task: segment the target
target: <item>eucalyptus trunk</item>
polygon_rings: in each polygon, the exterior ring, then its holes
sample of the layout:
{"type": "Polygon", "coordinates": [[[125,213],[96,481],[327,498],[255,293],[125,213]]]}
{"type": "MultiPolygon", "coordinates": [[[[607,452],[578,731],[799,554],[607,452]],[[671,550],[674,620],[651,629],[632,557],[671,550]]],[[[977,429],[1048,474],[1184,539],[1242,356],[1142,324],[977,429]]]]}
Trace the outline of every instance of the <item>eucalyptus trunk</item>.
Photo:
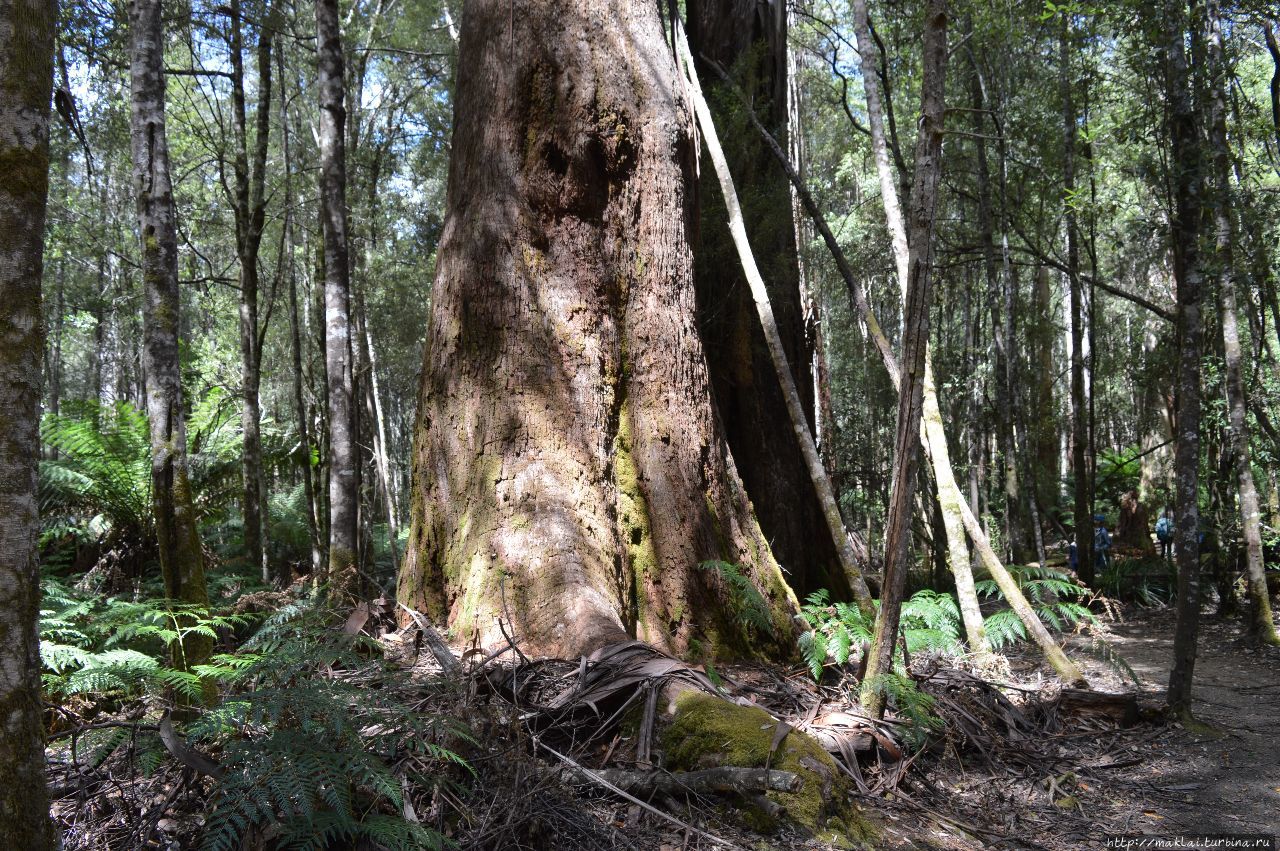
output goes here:
{"type": "Polygon", "coordinates": [[[1196,13],[1188,26],[1187,7],[1181,0],[1171,0],[1163,5],[1163,63],[1166,97],[1169,106],[1170,164],[1175,204],[1171,224],[1173,270],[1177,291],[1177,332],[1178,340],[1175,469],[1175,532],[1177,579],[1177,619],[1174,638],[1174,657],[1166,700],[1171,713],[1190,715],[1200,616],[1199,467],[1200,460],[1201,386],[1203,272],[1200,241],[1202,237],[1203,150],[1192,92],[1193,82],[1184,41],[1189,28],[1194,43],[1201,37],[1196,13]]]}
{"type": "MultiPolygon", "coordinates": [[[[146,404],[150,427],[152,506],[158,541],[159,560],[167,598],[185,603],[208,605],[203,553],[188,471],[186,426],[179,358],[179,293],[174,203],[165,120],[164,40],[160,0],[135,0],[130,7],[131,77],[131,136],[134,184],[142,255],[143,301],[143,364],[146,404]]],[[[186,667],[206,659],[213,645],[209,639],[192,633],[178,652],[175,664],[186,667]]]]}
{"type": "Polygon", "coordinates": [[[1071,15],[1063,11],[1059,51],[1059,79],[1062,102],[1063,152],[1063,183],[1065,198],[1065,223],[1067,247],[1066,271],[1069,289],[1071,357],[1071,437],[1074,496],[1074,530],[1079,576],[1086,585],[1094,582],[1093,536],[1094,530],[1089,468],[1090,454],[1090,409],[1085,382],[1083,293],[1079,269],[1079,237],[1076,210],[1076,183],[1075,179],[1077,123],[1070,58],[1071,15]]]}
{"type": "Polygon", "coordinates": [[[262,331],[259,326],[260,271],[258,263],[265,222],[266,197],[265,180],[270,130],[273,36],[270,7],[265,7],[258,28],[257,64],[258,86],[252,158],[250,154],[246,104],[242,0],[230,0],[228,11],[230,18],[229,38],[234,134],[232,209],[234,213],[237,255],[240,268],[239,334],[241,347],[243,528],[245,548],[249,562],[261,570],[264,582],[271,579],[264,546],[266,534],[266,491],[262,457],[260,392],[262,331]]]}
{"type": "Polygon", "coordinates": [[[1209,91],[1211,121],[1209,133],[1214,185],[1213,203],[1220,316],[1222,331],[1229,432],[1227,438],[1236,469],[1238,495],[1247,571],[1247,586],[1250,603],[1249,633],[1253,639],[1270,644],[1280,644],[1272,617],[1263,559],[1259,497],[1253,474],[1242,367],[1242,351],[1238,329],[1230,152],[1227,135],[1226,85],[1229,71],[1225,58],[1218,0],[1207,0],[1209,70],[1212,75],[1209,91]]]}
{"type": "Polygon", "coordinates": [[[41,287],[44,226],[48,187],[49,146],[48,127],[57,4],[40,0],[0,0],[0,159],[5,177],[0,182],[0,327],[0,708],[0,847],[49,851],[60,845],[49,816],[38,631],[40,575],[36,547],[39,531],[37,491],[41,380],[44,330],[41,319],[41,287]]]}
{"type": "Polygon", "coordinates": [[[330,598],[345,604],[354,602],[360,592],[360,572],[358,560],[359,488],[355,401],[350,312],[350,278],[346,188],[344,61],[337,0],[316,0],[319,109],[320,191],[324,268],[325,355],[329,422],[329,559],[323,579],[328,582],[330,598]]]}
{"type": "Polygon", "coordinates": [[[574,657],[606,643],[636,637],[668,650],[720,656],[792,652],[795,601],[762,535],[714,414],[704,350],[697,332],[690,242],[698,216],[692,195],[696,153],[690,108],[655,4],[582,0],[551,5],[531,0],[470,0],[463,13],[446,222],[438,256],[415,436],[411,533],[398,591],[399,601],[449,623],[455,636],[491,647],[514,635],[524,653],[574,657]],[[767,628],[745,622],[730,571],[751,584],[767,628]],[[711,559],[733,566],[699,569],[711,559]]]}
{"type": "MultiPolygon", "coordinates": [[[[717,410],[748,494],[777,560],[788,570],[798,591],[804,594],[824,587],[846,600],[851,591],[787,412],[786,403],[749,287],[725,227],[725,203],[713,169],[700,172],[701,228],[695,259],[699,328],[704,342],[717,410]]],[[[810,433],[815,426],[814,340],[807,331],[789,183],[786,175],[757,134],[741,132],[748,122],[715,75],[707,73],[712,63],[727,72],[738,89],[748,91],[773,136],[786,140],[791,133],[787,18],[784,0],[692,0],[687,5],[688,37],[735,185],[751,189],[739,198],[745,229],[761,272],[789,367],[810,433]]]]}

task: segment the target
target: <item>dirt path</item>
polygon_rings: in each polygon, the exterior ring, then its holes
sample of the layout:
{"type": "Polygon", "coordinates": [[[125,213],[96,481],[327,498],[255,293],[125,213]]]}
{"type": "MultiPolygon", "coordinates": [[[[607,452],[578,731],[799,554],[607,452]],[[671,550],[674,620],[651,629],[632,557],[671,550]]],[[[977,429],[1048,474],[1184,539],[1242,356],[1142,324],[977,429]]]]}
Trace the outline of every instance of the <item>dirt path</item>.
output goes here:
{"type": "MultiPolygon", "coordinates": [[[[1202,627],[1194,686],[1194,714],[1213,729],[1189,729],[1174,724],[1150,741],[1150,761],[1133,767],[1122,774],[1135,804],[1131,826],[1133,833],[1280,833],[1280,651],[1274,648],[1250,648],[1240,640],[1241,622],[1207,618],[1202,627]]],[[[1173,614],[1167,610],[1141,613],[1128,622],[1112,626],[1114,646],[1140,677],[1145,700],[1162,704],[1172,658],[1173,614]]],[[[1092,675],[1101,678],[1102,671],[1093,665],[1092,675]]]]}

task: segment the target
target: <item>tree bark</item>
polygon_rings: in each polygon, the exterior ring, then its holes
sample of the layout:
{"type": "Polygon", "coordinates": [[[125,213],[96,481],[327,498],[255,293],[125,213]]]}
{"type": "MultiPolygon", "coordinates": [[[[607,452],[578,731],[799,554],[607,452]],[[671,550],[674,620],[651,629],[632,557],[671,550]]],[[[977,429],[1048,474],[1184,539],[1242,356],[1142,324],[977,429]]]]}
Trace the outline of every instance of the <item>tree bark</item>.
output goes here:
{"type": "Polygon", "coordinates": [[[1226,92],[1229,71],[1225,56],[1218,0],[1207,0],[1209,72],[1212,76],[1209,88],[1211,122],[1209,132],[1214,190],[1212,195],[1216,245],[1215,263],[1218,278],[1229,430],[1227,438],[1236,468],[1239,506],[1245,549],[1248,593],[1250,602],[1249,635],[1255,640],[1275,645],[1280,643],[1273,621],[1263,559],[1259,497],[1253,475],[1246,412],[1245,390],[1241,366],[1242,356],[1237,316],[1230,150],[1228,146],[1226,92]]]}
{"type": "Polygon", "coordinates": [[[260,389],[261,377],[261,354],[259,320],[260,273],[258,259],[265,223],[265,177],[270,129],[273,33],[270,7],[265,7],[258,28],[257,64],[258,84],[253,152],[251,162],[247,121],[241,0],[231,0],[227,11],[230,17],[229,44],[235,149],[233,153],[234,186],[228,192],[235,220],[237,254],[240,270],[239,334],[241,347],[243,528],[245,549],[249,562],[261,570],[264,582],[271,578],[264,547],[266,534],[265,481],[262,460],[260,389]]]}
{"type": "Polygon", "coordinates": [[[887,694],[881,678],[892,671],[909,559],[912,496],[916,484],[929,333],[933,225],[942,167],[941,158],[944,127],[945,81],[947,58],[947,0],[929,0],[924,21],[920,119],[915,156],[915,171],[910,201],[909,265],[905,297],[898,414],[892,482],[885,542],[885,565],[878,614],[859,700],[873,717],[883,717],[887,694]]]}
{"type": "MultiPolygon", "coordinates": [[[[825,586],[841,599],[849,598],[850,588],[794,432],[749,287],[725,228],[724,202],[716,175],[707,169],[700,174],[701,225],[694,260],[698,299],[698,317],[716,404],[732,454],[772,551],[801,595],[825,586]]],[[[719,81],[706,73],[711,62],[726,70],[756,101],[773,135],[782,141],[790,137],[786,3],[781,0],[693,0],[687,4],[688,37],[735,185],[743,188],[740,201],[746,232],[761,270],[792,377],[811,433],[816,423],[812,365],[815,345],[806,330],[794,223],[790,215],[790,187],[785,174],[756,134],[740,132],[747,122],[734,99],[721,94],[719,81]]]]}
{"type": "MultiPolygon", "coordinates": [[[[172,600],[201,605],[208,603],[203,554],[188,473],[186,425],[179,359],[179,292],[174,204],[165,121],[164,41],[160,0],[135,0],[130,7],[131,73],[131,135],[134,184],[141,246],[144,294],[143,363],[146,403],[150,426],[152,499],[161,569],[167,596],[172,600]]],[[[212,647],[212,641],[192,634],[174,664],[185,667],[205,660],[212,647]]]]}
{"type": "MultiPolygon", "coordinates": [[[[924,369],[923,430],[938,492],[937,496],[943,515],[951,570],[956,579],[957,595],[972,650],[979,653],[989,652],[990,646],[985,634],[971,569],[969,551],[959,507],[963,499],[953,471],[934,380],[931,354],[927,352],[924,369]]],[[[869,15],[865,0],[853,0],[855,36],[861,61],[873,150],[898,278],[905,298],[908,278],[909,256],[906,230],[890,159],[878,73],[873,60],[875,48],[871,37],[869,15]]],[[[893,356],[887,340],[881,332],[876,342],[883,358],[893,356]]],[[[890,371],[896,386],[900,382],[896,366],[890,371]]],[[[864,297],[859,305],[860,311],[866,302],[864,297]]],[[[828,240],[829,248],[835,240],[828,240]]]]}
{"type": "Polygon", "coordinates": [[[728,219],[729,230],[748,284],[768,352],[769,360],[781,390],[788,421],[791,426],[794,445],[800,448],[804,468],[817,495],[826,521],[827,534],[838,553],[843,575],[859,607],[869,616],[874,612],[872,599],[854,552],[829,480],[822,465],[787,357],[766,287],[755,261],[747,236],[736,190],[720,143],[718,134],[696,75],[695,63],[682,32],[677,32],[678,48],[686,63],[690,88],[699,125],[717,176],[728,219]]]}
{"type": "Polygon", "coordinates": [[[0,182],[0,319],[0,847],[50,851],[60,845],[49,816],[42,715],[39,645],[39,596],[37,471],[44,330],[40,315],[44,225],[48,188],[49,147],[48,120],[52,85],[56,4],[45,0],[0,0],[0,168],[5,176],[0,182]]]}
{"type": "Polygon", "coordinates": [[[1089,468],[1091,453],[1089,424],[1090,406],[1086,393],[1084,348],[1084,315],[1082,287],[1079,271],[1079,238],[1076,211],[1076,185],[1075,178],[1077,123],[1070,59],[1071,15],[1063,10],[1059,48],[1059,67],[1063,122],[1063,185],[1066,198],[1064,214],[1067,244],[1066,272],[1069,285],[1071,354],[1071,436],[1074,495],[1074,534],[1078,557],[1078,575],[1087,586],[1094,582],[1093,543],[1094,530],[1089,468]]]}
{"type": "Polygon", "coordinates": [[[357,559],[359,491],[350,313],[350,275],[346,201],[345,104],[344,63],[337,0],[316,0],[318,77],[320,107],[319,140],[321,167],[320,188],[324,262],[325,353],[329,424],[329,557],[324,579],[328,583],[330,598],[342,604],[352,603],[360,593],[360,571],[357,559]]]}
{"type": "MultiPolygon", "coordinates": [[[[292,199],[292,167],[288,100],[283,90],[285,81],[283,53],[278,51],[276,58],[282,92],[280,99],[281,127],[281,145],[284,175],[282,236],[285,249],[286,276],[288,284],[290,332],[290,351],[292,370],[292,388],[298,434],[298,456],[300,460],[304,494],[308,537],[311,547],[311,572],[314,577],[321,572],[323,556],[312,465],[312,444],[305,396],[299,309],[297,293],[297,278],[294,262],[294,241],[292,199]]],[[[279,565],[279,579],[284,586],[292,579],[287,565],[279,565]]]]}
{"type": "MultiPolygon", "coordinates": [[[[1190,715],[1200,611],[1199,472],[1200,453],[1202,316],[1201,307],[1204,274],[1200,249],[1203,181],[1203,154],[1192,95],[1192,81],[1184,41],[1188,28],[1187,8],[1183,0],[1169,0],[1163,6],[1165,95],[1168,104],[1174,208],[1171,226],[1173,267],[1177,291],[1178,379],[1175,461],[1175,502],[1177,586],[1177,620],[1174,639],[1174,657],[1167,696],[1169,711],[1181,715],[1190,715]]],[[[1193,0],[1190,30],[1193,42],[1199,38],[1199,0],[1193,0]]]]}
{"type": "MultiPolygon", "coordinates": [[[[926,355],[926,381],[924,393],[925,434],[932,435],[925,447],[937,478],[941,501],[944,476],[951,482],[953,500],[949,506],[954,515],[948,519],[959,523],[972,540],[985,568],[990,572],[1013,609],[1055,669],[1068,682],[1082,682],[1084,677],[1053,640],[992,548],[987,537],[956,485],[948,455],[940,411],[936,406],[936,391],[931,392],[930,372],[926,355]],[[936,419],[930,416],[930,398],[937,412],[936,419]],[[929,424],[932,418],[936,423],[936,429],[931,431],[929,424]]],[[[818,207],[797,173],[789,164],[786,154],[758,121],[753,123],[761,136],[773,143],[769,146],[780,162],[788,163],[787,174],[823,238],[846,285],[851,301],[866,325],[868,333],[896,389],[899,381],[898,364],[887,337],[839,244],[818,207]]],[[[965,617],[969,640],[982,635],[982,641],[971,648],[980,653],[984,645],[989,648],[984,632],[970,628],[981,624],[980,620],[969,622],[974,613],[980,618],[976,595],[958,592],[962,614],[970,605],[973,613],[965,617]]],[[[965,553],[963,562],[951,561],[958,586],[965,572],[972,589],[972,575],[968,561],[967,544],[961,535],[959,542],[965,553]]],[[[896,209],[896,190],[890,180],[890,186],[896,209]]],[[[944,518],[949,507],[943,503],[944,518]]],[[[949,533],[949,550],[954,541],[949,533]]],[[[899,218],[897,224],[905,231],[899,218]]]]}
{"type": "Polygon", "coordinates": [[[703,348],[695,328],[695,296],[689,246],[696,215],[690,194],[696,157],[689,108],[655,5],[584,0],[555,4],[470,0],[462,16],[447,220],[439,251],[415,436],[412,529],[398,590],[400,602],[450,623],[455,635],[493,646],[512,633],[525,653],[572,656],[632,635],[667,650],[720,656],[792,652],[795,600],[761,534],[714,415],[703,348]],[[759,595],[772,626],[755,634],[738,614],[734,588],[721,571],[697,569],[707,559],[733,563],[759,595]]]}

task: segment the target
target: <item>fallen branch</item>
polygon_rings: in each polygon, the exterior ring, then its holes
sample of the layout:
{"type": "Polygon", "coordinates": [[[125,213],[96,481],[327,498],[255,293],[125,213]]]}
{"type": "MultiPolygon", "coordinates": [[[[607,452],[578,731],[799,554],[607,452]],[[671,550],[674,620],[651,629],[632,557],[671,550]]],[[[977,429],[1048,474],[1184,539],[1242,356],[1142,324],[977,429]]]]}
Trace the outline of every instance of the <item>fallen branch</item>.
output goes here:
{"type": "Polygon", "coordinates": [[[420,614],[407,606],[402,602],[397,601],[398,605],[408,613],[418,627],[423,638],[432,654],[436,659],[445,675],[454,675],[459,669],[460,665],[452,651],[437,630],[420,614]]]}
{"type": "Polygon", "coordinates": [[[533,740],[534,744],[581,775],[658,817],[706,839],[721,847],[738,848],[734,844],[685,822],[674,816],[657,808],[620,788],[596,772],[586,768],[567,756],[546,745],[535,736],[533,740]]]}

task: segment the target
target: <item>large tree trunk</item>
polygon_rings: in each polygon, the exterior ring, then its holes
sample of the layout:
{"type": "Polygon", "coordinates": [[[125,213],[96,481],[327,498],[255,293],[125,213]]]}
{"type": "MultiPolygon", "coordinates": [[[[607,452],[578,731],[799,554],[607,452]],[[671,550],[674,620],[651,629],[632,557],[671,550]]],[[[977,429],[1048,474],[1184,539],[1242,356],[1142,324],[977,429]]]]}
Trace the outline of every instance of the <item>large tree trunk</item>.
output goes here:
{"type": "Polygon", "coordinates": [[[350,315],[350,274],[347,224],[344,81],[344,62],[336,0],[316,0],[318,75],[320,106],[319,139],[321,166],[320,186],[324,265],[325,354],[329,421],[329,556],[326,576],[332,600],[351,602],[359,594],[358,533],[359,486],[350,315]]]}
{"type": "Polygon", "coordinates": [[[1229,428],[1228,441],[1236,466],[1239,504],[1247,568],[1247,586],[1251,606],[1249,632],[1253,639],[1271,644],[1280,644],[1272,618],[1263,560],[1259,498],[1253,475],[1246,412],[1245,392],[1241,366],[1242,356],[1237,317],[1233,214],[1230,175],[1230,150],[1228,146],[1226,92],[1228,70],[1217,0],[1207,2],[1209,27],[1208,46],[1212,80],[1209,90],[1211,115],[1210,136],[1214,182],[1213,209],[1216,238],[1216,254],[1229,428]]]}
{"type": "Polygon", "coordinates": [[[699,570],[707,559],[734,563],[760,596],[773,626],[754,635],[754,648],[784,652],[792,645],[789,618],[796,604],[760,531],[714,415],[706,363],[695,325],[695,298],[689,244],[696,223],[691,187],[695,154],[689,107],[655,5],[582,0],[557,4],[471,0],[463,13],[446,227],[439,252],[415,438],[412,531],[398,592],[401,601],[449,622],[455,635],[492,646],[511,632],[525,652],[572,655],[633,635],[670,650],[732,655],[747,651],[751,628],[739,615],[743,596],[720,570],[699,570]]]}
{"type": "MultiPolygon", "coordinates": [[[[824,586],[845,599],[851,593],[790,421],[752,296],[725,227],[724,202],[714,170],[705,168],[700,175],[701,227],[695,262],[699,322],[716,404],[732,454],[775,558],[790,572],[792,583],[801,594],[824,586]]],[[[735,184],[744,190],[740,197],[745,228],[764,279],[785,353],[811,432],[814,424],[813,340],[807,335],[793,219],[788,214],[791,190],[785,174],[756,133],[743,132],[749,125],[733,96],[726,97],[715,75],[706,73],[709,61],[728,71],[740,89],[750,92],[774,137],[784,141],[789,136],[787,16],[783,0],[693,0],[687,6],[688,36],[735,184]]]]}
{"type": "MultiPolygon", "coordinates": [[[[1174,639],[1174,656],[1167,697],[1170,711],[1184,716],[1190,713],[1200,611],[1199,472],[1200,455],[1202,315],[1203,269],[1200,249],[1203,176],[1203,154],[1192,96],[1192,78],[1184,42],[1188,28],[1187,5],[1181,0],[1171,0],[1163,5],[1165,93],[1169,107],[1170,159],[1175,204],[1171,225],[1173,265],[1177,291],[1178,375],[1175,463],[1175,500],[1177,587],[1177,620],[1174,639]]],[[[1193,41],[1200,39],[1199,23],[1192,19],[1190,29],[1193,41]]]]}
{"type": "Polygon", "coordinates": [[[0,529],[0,847],[46,851],[59,845],[49,817],[42,717],[38,623],[40,586],[36,547],[39,530],[36,478],[38,456],[43,328],[41,320],[42,246],[48,186],[48,121],[52,79],[56,3],[41,0],[0,0],[0,164],[5,176],[0,182],[0,319],[0,529]]]}
{"type": "MultiPolygon", "coordinates": [[[[131,137],[144,288],[143,366],[152,455],[152,499],[161,569],[168,598],[203,605],[208,603],[203,554],[188,474],[186,427],[179,362],[179,294],[174,204],[165,121],[164,45],[160,0],[135,0],[130,7],[131,65],[131,137]]],[[[192,634],[175,663],[184,666],[204,661],[212,647],[210,640],[192,634]]]]}

